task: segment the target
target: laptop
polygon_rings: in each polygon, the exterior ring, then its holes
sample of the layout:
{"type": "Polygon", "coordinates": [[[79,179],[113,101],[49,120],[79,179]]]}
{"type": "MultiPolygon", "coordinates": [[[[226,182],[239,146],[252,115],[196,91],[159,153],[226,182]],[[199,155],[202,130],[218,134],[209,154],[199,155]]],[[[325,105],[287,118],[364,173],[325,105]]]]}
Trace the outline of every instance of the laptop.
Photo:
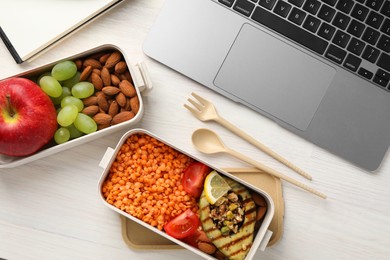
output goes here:
{"type": "Polygon", "coordinates": [[[240,103],[271,119],[299,136],[368,171],[377,171],[386,155],[390,141],[390,1],[376,0],[288,0],[166,0],[160,14],[144,42],[144,51],[147,55],[230,99],[240,103]]]}

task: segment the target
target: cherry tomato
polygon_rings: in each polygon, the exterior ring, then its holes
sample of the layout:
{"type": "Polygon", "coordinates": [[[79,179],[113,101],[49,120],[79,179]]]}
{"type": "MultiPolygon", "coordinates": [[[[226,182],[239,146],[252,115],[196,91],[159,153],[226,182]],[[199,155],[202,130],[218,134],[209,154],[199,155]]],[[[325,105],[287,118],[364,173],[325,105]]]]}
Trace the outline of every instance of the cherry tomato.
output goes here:
{"type": "Polygon", "coordinates": [[[189,209],[186,210],[186,211],[177,216],[166,224],[164,227],[165,232],[169,235],[175,238],[181,239],[191,235],[195,233],[200,223],[199,217],[193,212],[189,209]]]}
{"type": "Polygon", "coordinates": [[[211,170],[208,166],[203,164],[199,162],[195,162],[191,164],[184,170],[184,173],[181,182],[183,186],[185,191],[196,198],[199,198],[203,190],[204,182],[204,181],[206,177],[211,171],[211,170]]]}

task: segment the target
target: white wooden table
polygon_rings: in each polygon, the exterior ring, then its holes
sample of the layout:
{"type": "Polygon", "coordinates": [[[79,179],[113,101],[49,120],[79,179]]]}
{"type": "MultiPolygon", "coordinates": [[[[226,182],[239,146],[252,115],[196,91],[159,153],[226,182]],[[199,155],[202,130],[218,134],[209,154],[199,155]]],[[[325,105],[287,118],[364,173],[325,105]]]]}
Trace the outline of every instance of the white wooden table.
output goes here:
{"type": "MultiPolygon", "coordinates": [[[[275,169],[304,181],[299,176],[216,124],[212,123],[201,123],[182,107],[191,92],[196,92],[215,103],[220,114],[297,165],[313,175],[314,179],[310,185],[328,195],[328,199],[324,200],[286,183],[282,184],[285,203],[284,232],[279,243],[256,255],[256,259],[390,259],[390,157],[386,158],[380,170],[375,173],[366,172],[294,135],[262,116],[215,93],[145,56],[142,50],[143,42],[163,4],[164,0],[128,0],[32,61],[17,65],[1,41],[0,46],[0,79],[86,50],[107,43],[118,45],[132,62],[145,61],[148,66],[154,86],[153,91],[145,99],[145,115],[138,126],[153,132],[174,145],[220,167],[227,166],[231,167],[248,166],[224,155],[206,156],[196,151],[190,141],[191,132],[200,127],[212,128],[220,134],[226,143],[275,169]]],[[[0,258],[13,260],[30,259],[199,259],[196,255],[186,250],[132,250],[122,240],[119,216],[100,202],[97,185],[101,172],[98,164],[107,147],[114,147],[125,131],[110,136],[45,158],[16,168],[0,170],[0,258]]]]}

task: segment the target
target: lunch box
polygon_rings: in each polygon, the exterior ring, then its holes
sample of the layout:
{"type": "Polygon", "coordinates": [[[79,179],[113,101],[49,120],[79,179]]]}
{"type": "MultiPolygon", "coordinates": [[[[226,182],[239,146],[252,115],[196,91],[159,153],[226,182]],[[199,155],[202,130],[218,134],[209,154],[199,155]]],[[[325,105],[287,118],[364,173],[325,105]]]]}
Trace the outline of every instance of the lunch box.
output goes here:
{"type": "MultiPolygon", "coordinates": [[[[116,212],[124,219],[129,222],[121,222],[124,223],[136,223],[140,227],[149,231],[149,233],[139,233],[140,239],[144,244],[149,243],[152,247],[154,243],[163,243],[162,247],[170,248],[184,248],[206,259],[216,259],[214,256],[207,254],[196,248],[180,240],[175,238],[137,218],[107,202],[104,197],[102,189],[105,181],[109,175],[110,169],[114,162],[121,148],[128,138],[134,135],[143,134],[151,137],[177,151],[191,158],[208,166],[219,173],[220,175],[225,176],[239,183],[248,189],[261,195],[267,203],[267,210],[259,228],[255,234],[251,248],[246,255],[245,260],[249,260],[252,259],[258,250],[265,250],[273,234],[270,228],[271,223],[274,219],[273,225],[279,226],[281,223],[274,220],[275,208],[275,205],[271,196],[265,191],[243,180],[237,171],[233,170],[238,174],[232,174],[225,170],[214,167],[206,162],[175,147],[147,130],[136,128],[129,131],[122,136],[115,148],[108,147],[99,164],[103,169],[98,185],[98,192],[102,201],[107,207],[116,212]],[[154,233],[157,238],[151,241],[148,235],[150,233],[154,233]]],[[[276,236],[275,242],[281,237],[279,232],[276,236]]],[[[278,212],[282,215],[283,215],[283,212],[278,212]]],[[[132,230],[125,230],[127,231],[132,232],[132,230]]],[[[272,186],[271,190],[274,190],[272,186]]],[[[281,193],[277,196],[281,196],[281,193]]]]}
{"type": "Polygon", "coordinates": [[[142,62],[134,64],[130,63],[125,54],[117,46],[111,45],[102,45],[97,47],[69,57],[26,71],[7,78],[21,77],[33,79],[46,72],[51,70],[54,65],[62,61],[69,60],[75,60],[93,56],[102,52],[109,52],[118,51],[122,54],[123,58],[127,65],[139,100],[139,109],[136,115],[132,119],[97,131],[68,141],[68,142],[61,144],[55,144],[54,141],[49,143],[37,152],[29,156],[21,157],[15,157],[0,154],[0,168],[10,168],[25,164],[65,150],[79,145],[108,135],[116,131],[132,128],[141,120],[144,112],[144,105],[142,99],[142,95],[147,95],[152,88],[152,85],[146,65],[142,62]]]}

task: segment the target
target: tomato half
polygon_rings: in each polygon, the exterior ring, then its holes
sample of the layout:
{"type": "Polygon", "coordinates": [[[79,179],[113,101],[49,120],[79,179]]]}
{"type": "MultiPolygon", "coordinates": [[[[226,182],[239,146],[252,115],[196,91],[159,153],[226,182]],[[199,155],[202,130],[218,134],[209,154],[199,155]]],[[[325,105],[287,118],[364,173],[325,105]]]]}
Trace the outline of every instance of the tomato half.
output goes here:
{"type": "Polygon", "coordinates": [[[195,233],[200,223],[199,217],[193,212],[189,209],[186,210],[186,211],[177,216],[166,224],[164,227],[165,232],[169,235],[175,238],[181,239],[191,235],[195,233]]]}
{"type": "Polygon", "coordinates": [[[190,164],[184,171],[181,183],[182,183],[183,186],[185,191],[196,198],[199,198],[203,190],[204,182],[204,181],[206,177],[211,171],[211,169],[206,165],[202,163],[198,162],[193,162],[195,163],[190,164]]]}
{"type": "Polygon", "coordinates": [[[207,236],[206,234],[202,229],[200,225],[197,230],[192,234],[182,239],[182,241],[196,248],[198,248],[198,243],[201,242],[211,243],[211,241],[207,236]]]}

